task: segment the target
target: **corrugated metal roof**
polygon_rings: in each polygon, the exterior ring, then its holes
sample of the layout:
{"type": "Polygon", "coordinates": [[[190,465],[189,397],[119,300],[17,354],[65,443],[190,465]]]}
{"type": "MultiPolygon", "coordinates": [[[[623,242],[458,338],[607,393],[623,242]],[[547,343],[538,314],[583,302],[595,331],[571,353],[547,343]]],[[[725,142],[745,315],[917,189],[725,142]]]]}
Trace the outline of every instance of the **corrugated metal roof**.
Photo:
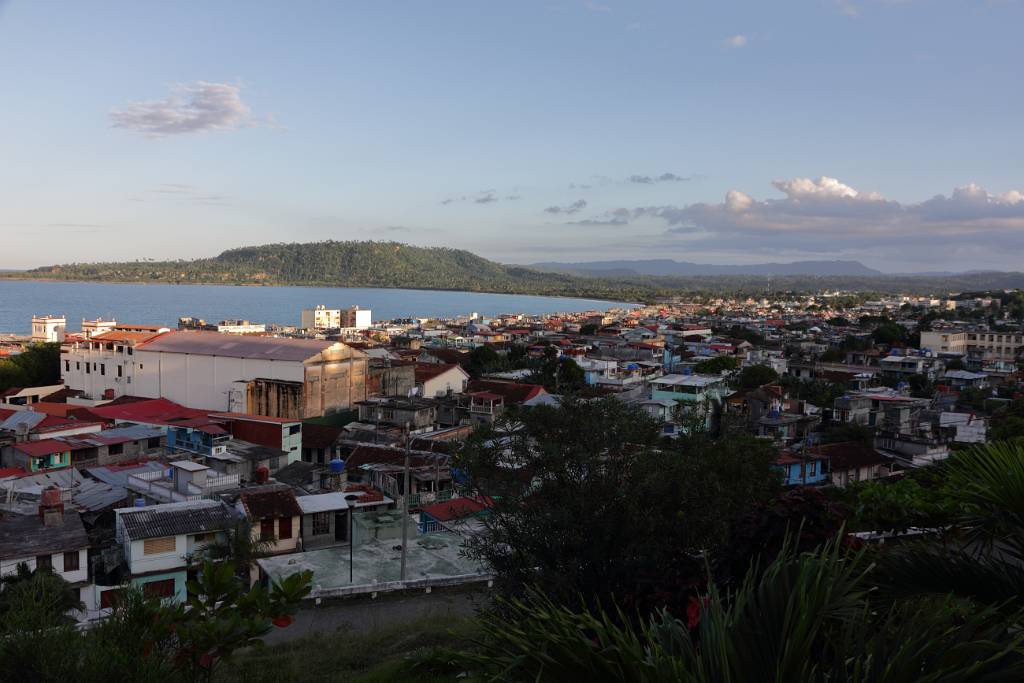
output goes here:
{"type": "Polygon", "coordinates": [[[165,334],[140,346],[140,350],[173,353],[285,361],[304,361],[334,346],[339,343],[319,340],[230,335],[215,332],[193,331],[181,331],[165,334]]]}
{"type": "Polygon", "coordinates": [[[0,423],[0,430],[17,431],[17,424],[25,424],[29,430],[33,429],[47,417],[46,413],[31,411],[16,411],[0,423]]]}
{"type": "Polygon", "coordinates": [[[65,511],[62,525],[46,527],[37,515],[27,516],[6,516],[0,520],[0,559],[12,559],[29,558],[44,554],[78,550],[89,546],[89,540],[78,513],[65,511]]]}
{"type": "Polygon", "coordinates": [[[133,540],[201,533],[226,529],[234,526],[238,519],[238,514],[220,501],[203,501],[177,503],[139,508],[128,508],[119,510],[119,518],[123,521],[125,530],[129,538],[133,540]]]}

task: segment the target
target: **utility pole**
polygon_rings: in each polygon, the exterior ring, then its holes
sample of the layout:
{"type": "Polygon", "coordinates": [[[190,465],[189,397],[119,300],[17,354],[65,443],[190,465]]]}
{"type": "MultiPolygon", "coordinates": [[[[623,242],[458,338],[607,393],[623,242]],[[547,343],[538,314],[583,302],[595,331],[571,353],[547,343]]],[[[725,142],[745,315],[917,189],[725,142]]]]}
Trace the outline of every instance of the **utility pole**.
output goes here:
{"type": "Polygon", "coordinates": [[[408,534],[410,471],[410,455],[411,433],[411,425],[406,422],[406,443],[404,461],[403,503],[402,526],[401,567],[400,577],[403,582],[406,580],[407,572],[407,552],[408,534]]]}

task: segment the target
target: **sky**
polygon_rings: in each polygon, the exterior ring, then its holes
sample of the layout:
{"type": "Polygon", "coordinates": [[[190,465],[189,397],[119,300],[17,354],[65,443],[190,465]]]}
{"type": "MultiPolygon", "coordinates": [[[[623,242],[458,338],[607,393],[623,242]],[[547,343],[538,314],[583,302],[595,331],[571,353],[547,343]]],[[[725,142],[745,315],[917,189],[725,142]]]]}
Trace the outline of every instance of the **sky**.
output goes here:
{"type": "Polygon", "coordinates": [[[1024,244],[1023,0],[788,0],[780,2],[597,0],[230,2],[0,1],[0,268],[25,268],[56,263],[206,257],[231,247],[278,242],[369,239],[462,248],[505,263],[661,258],[720,264],[849,258],[889,272],[1020,268],[1024,244]]]}

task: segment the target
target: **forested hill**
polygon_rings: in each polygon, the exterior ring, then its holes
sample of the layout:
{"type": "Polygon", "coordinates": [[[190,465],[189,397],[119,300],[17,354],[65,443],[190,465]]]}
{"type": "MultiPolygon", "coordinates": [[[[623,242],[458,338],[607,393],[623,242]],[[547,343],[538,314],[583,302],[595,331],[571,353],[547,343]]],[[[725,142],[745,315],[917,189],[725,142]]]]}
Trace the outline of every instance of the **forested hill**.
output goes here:
{"type": "Polygon", "coordinates": [[[215,257],[184,261],[145,261],[47,266],[16,274],[21,277],[129,282],[258,284],[435,289],[611,298],[651,296],[657,288],[652,284],[615,282],[554,273],[543,273],[526,267],[502,265],[463,250],[437,247],[427,248],[392,242],[355,241],[276,244],[231,249],[215,257]]]}
{"type": "Polygon", "coordinates": [[[463,250],[436,247],[424,248],[393,242],[353,241],[275,244],[228,250],[216,257],[192,260],[54,265],[16,273],[0,272],[0,278],[32,278],[88,281],[290,285],[427,289],[586,297],[622,301],[648,301],[685,291],[744,296],[790,291],[811,292],[828,289],[865,292],[934,294],[1024,287],[1023,273],[984,272],[926,276],[887,275],[781,276],[736,275],[659,277],[637,274],[591,275],[545,272],[526,267],[499,264],[463,250]]]}

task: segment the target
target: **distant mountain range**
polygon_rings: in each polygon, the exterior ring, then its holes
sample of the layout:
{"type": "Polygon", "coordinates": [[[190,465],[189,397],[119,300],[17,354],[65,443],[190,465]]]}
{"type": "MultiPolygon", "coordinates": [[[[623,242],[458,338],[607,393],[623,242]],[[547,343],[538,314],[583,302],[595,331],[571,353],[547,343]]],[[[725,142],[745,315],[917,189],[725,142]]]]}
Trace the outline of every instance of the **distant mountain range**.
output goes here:
{"type": "Polygon", "coordinates": [[[629,277],[633,276],[678,277],[709,276],[767,275],[841,276],[882,276],[882,272],[865,266],[857,261],[800,261],[789,263],[765,263],[745,265],[722,265],[704,264],[666,259],[618,260],[568,263],[558,262],[545,262],[532,264],[528,267],[543,271],[594,277],[629,277]]]}
{"type": "Polygon", "coordinates": [[[155,282],[185,284],[290,285],[425,289],[582,297],[620,301],[651,301],[688,291],[725,293],[743,295],[773,291],[813,292],[828,289],[875,292],[939,293],[1024,287],[1024,272],[985,272],[928,275],[916,274],[884,274],[854,261],[808,261],[731,266],[706,265],[668,260],[624,260],[572,263],[541,263],[529,267],[497,263],[464,250],[436,247],[427,248],[392,242],[356,241],[327,241],[311,243],[271,244],[231,249],[211,258],[169,261],[139,260],[130,262],[78,263],[45,266],[21,272],[0,272],[0,278],[119,282],[155,282]]]}

